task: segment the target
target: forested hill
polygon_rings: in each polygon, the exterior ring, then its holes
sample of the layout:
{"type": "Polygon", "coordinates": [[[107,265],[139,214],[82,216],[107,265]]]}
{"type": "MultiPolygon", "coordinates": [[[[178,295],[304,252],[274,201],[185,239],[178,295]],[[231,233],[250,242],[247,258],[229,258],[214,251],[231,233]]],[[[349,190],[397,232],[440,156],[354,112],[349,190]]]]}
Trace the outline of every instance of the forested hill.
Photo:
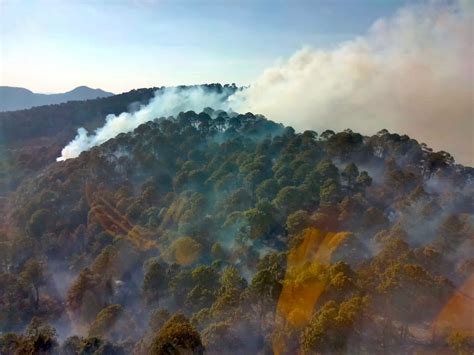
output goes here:
{"type": "Polygon", "coordinates": [[[106,115],[112,113],[117,114],[128,110],[130,105],[135,102],[142,103],[147,103],[153,96],[156,88],[133,90],[127,93],[104,98],[82,101],[75,101],[59,104],[42,106],[24,110],[4,112],[0,112],[0,130],[2,137],[2,144],[22,141],[33,138],[57,136],[58,135],[68,135],[67,139],[72,139],[76,132],[77,128],[82,127],[95,128],[103,125],[106,115]]]}
{"type": "MultiPolygon", "coordinates": [[[[150,88],[133,90],[129,92],[104,98],[82,101],[76,101],[59,104],[37,107],[25,110],[6,112],[0,112],[0,197],[17,186],[24,176],[29,176],[45,166],[55,161],[60,154],[62,148],[75,137],[78,128],[83,127],[91,132],[104,124],[106,116],[110,114],[118,115],[123,112],[135,111],[142,105],[147,105],[156,93],[166,88],[160,88],[150,88]]],[[[199,86],[210,92],[221,93],[224,88],[230,92],[238,89],[233,85],[207,84],[199,86]]],[[[192,86],[181,86],[177,88],[191,88],[192,86]]]]}
{"type": "Polygon", "coordinates": [[[433,152],[413,139],[383,130],[369,138],[348,130],[340,132],[298,132],[251,113],[241,115],[208,109],[201,113],[185,112],[174,118],[157,118],[67,161],[51,164],[36,176],[24,180],[9,200],[9,214],[0,236],[0,332],[0,354],[27,350],[64,353],[162,354],[187,351],[197,353],[328,353],[432,353],[449,349],[469,349],[472,326],[466,294],[472,293],[474,265],[474,200],[473,169],[454,164],[452,157],[444,152],[433,152]]]}

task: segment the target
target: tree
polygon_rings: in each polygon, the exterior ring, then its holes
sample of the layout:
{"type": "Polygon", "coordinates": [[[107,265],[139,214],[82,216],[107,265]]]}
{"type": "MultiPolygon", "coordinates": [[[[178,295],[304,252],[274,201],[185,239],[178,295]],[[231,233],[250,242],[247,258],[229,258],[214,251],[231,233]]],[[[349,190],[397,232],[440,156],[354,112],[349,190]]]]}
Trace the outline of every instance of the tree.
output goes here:
{"type": "Polygon", "coordinates": [[[45,285],[46,281],[44,267],[42,263],[35,259],[31,259],[26,262],[20,275],[20,282],[26,285],[31,286],[34,291],[35,306],[38,310],[40,298],[40,287],[45,285]]]}
{"type": "Polygon", "coordinates": [[[91,271],[99,275],[104,275],[111,276],[111,274],[115,272],[119,265],[120,261],[118,257],[118,249],[112,245],[108,245],[102,249],[99,255],[95,259],[91,267],[91,271]]]}
{"type": "Polygon", "coordinates": [[[218,285],[218,279],[219,277],[217,271],[212,267],[204,265],[201,265],[192,270],[191,275],[191,290],[186,294],[185,305],[190,309],[195,310],[210,307],[214,301],[215,297],[216,289],[218,285]]]}
{"type": "Polygon", "coordinates": [[[328,140],[334,136],[335,134],[335,132],[331,130],[325,130],[325,131],[321,133],[320,138],[324,140],[328,140]]]}
{"type": "Polygon", "coordinates": [[[302,191],[298,187],[294,186],[286,186],[280,190],[275,198],[271,203],[279,210],[281,214],[286,215],[295,211],[298,210],[301,205],[302,201],[304,197],[302,191]]]}
{"type": "Polygon", "coordinates": [[[329,138],[326,145],[328,153],[332,156],[334,156],[345,160],[351,157],[351,155],[358,153],[363,143],[363,136],[357,133],[352,132],[350,129],[347,129],[342,132],[339,132],[329,138]]]}
{"type": "Polygon", "coordinates": [[[226,257],[226,253],[223,247],[222,246],[219,242],[217,242],[213,244],[211,248],[211,253],[212,257],[216,260],[224,260],[226,257]]]}
{"type": "Polygon", "coordinates": [[[252,308],[254,308],[259,316],[262,321],[264,316],[270,309],[274,309],[275,306],[282,289],[282,282],[276,277],[275,273],[268,269],[258,271],[253,277],[244,297],[248,301],[250,301],[252,308]]]}
{"type": "Polygon", "coordinates": [[[221,115],[219,115],[219,116],[215,118],[215,124],[219,131],[224,131],[226,123],[226,121],[225,116],[221,115]]]}
{"type": "Polygon", "coordinates": [[[219,276],[216,270],[210,266],[204,265],[200,265],[193,269],[191,273],[192,282],[196,284],[210,289],[214,289],[218,283],[219,276]]]}
{"type": "Polygon", "coordinates": [[[187,269],[183,269],[179,267],[179,264],[174,264],[176,267],[176,271],[172,271],[174,274],[170,277],[169,286],[169,291],[170,293],[178,304],[181,305],[183,304],[186,298],[187,294],[194,286],[192,281],[191,270],[187,269]]]}
{"type": "Polygon", "coordinates": [[[94,355],[103,344],[105,342],[99,337],[91,336],[93,337],[88,337],[81,340],[79,354],[90,355],[94,355]]]}
{"type": "Polygon", "coordinates": [[[332,179],[336,181],[340,180],[339,179],[339,172],[338,168],[334,165],[332,161],[328,159],[322,159],[317,165],[315,171],[319,178],[320,183],[326,181],[324,180],[332,179]]]}
{"type": "Polygon", "coordinates": [[[30,322],[23,337],[18,337],[19,341],[14,354],[35,354],[54,353],[58,345],[56,331],[53,327],[45,323],[39,317],[33,317],[30,322]]]}
{"type": "Polygon", "coordinates": [[[88,322],[94,319],[96,315],[106,304],[106,298],[111,295],[111,291],[100,277],[87,268],[82,270],[70,287],[67,294],[67,304],[70,311],[82,321],[88,322]]]}
{"type": "Polygon", "coordinates": [[[241,276],[239,270],[234,266],[227,266],[223,271],[220,277],[219,282],[221,287],[218,294],[241,292],[246,288],[247,284],[246,280],[241,276]]]}
{"type": "Polygon", "coordinates": [[[450,288],[446,280],[432,275],[420,265],[398,262],[389,266],[380,276],[379,283],[376,290],[381,294],[383,311],[393,320],[397,320],[402,323],[402,334],[407,333],[404,329],[409,322],[414,321],[419,321],[425,319],[431,319],[446,301],[450,292],[450,288]],[[421,314],[416,311],[421,309],[425,311],[421,314]]]}
{"type": "Polygon", "coordinates": [[[284,253],[269,253],[259,260],[257,267],[257,272],[253,277],[243,296],[246,300],[250,301],[252,308],[256,309],[262,319],[268,310],[273,309],[281,293],[283,280],[285,276],[286,257],[285,257],[284,253]]]}
{"type": "Polygon", "coordinates": [[[256,193],[257,199],[261,200],[266,199],[271,200],[275,197],[278,192],[278,184],[276,180],[272,178],[264,181],[257,187],[255,191],[256,193]]]}
{"type": "Polygon", "coordinates": [[[344,344],[344,338],[341,333],[337,332],[340,330],[336,321],[338,314],[338,305],[333,301],[329,301],[315,315],[301,335],[300,341],[303,351],[308,354],[317,351],[334,351],[341,350],[344,344]]]}
{"type": "Polygon", "coordinates": [[[330,278],[329,283],[329,287],[335,290],[340,293],[346,293],[352,291],[356,289],[355,282],[356,276],[347,263],[340,261],[331,265],[329,269],[329,276],[330,278]]]}
{"type": "Polygon", "coordinates": [[[363,190],[368,187],[371,186],[373,180],[372,179],[366,171],[362,171],[356,180],[356,183],[359,189],[363,190]]]}
{"type": "Polygon", "coordinates": [[[18,349],[20,345],[20,344],[23,340],[22,336],[14,333],[2,333],[0,336],[0,353],[3,354],[15,354],[16,349],[18,349]]]}
{"type": "Polygon", "coordinates": [[[294,235],[298,234],[299,233],[304,229],[310,225],[310,218],[308,212],[303,210],[299,210],[289,215],[286,221],[286,226],[289,234],[294,235]]]}
{"type": "Polygon", "coordinates": [[[197,120],[199,123],[199,130],[201,130],[203,132],[208,132],[212,121],[209,115],[203,112],[202,112],[197,115],[197,120]]]}
{"type": "Polygon", "coordinates": [[[346,181],[348,187],[352,188],[353,186],[354,188],[358,175],[359,177],[359,171],[357,167],[354,163],[349,163],[342,172],[341,174],[342,178],[346,181]]]}
{"type": "Polygon", "coordinates": [[[180,314],[174,314],[163,326],[153,338],[149,351],[150,355],[162,355],[190,353],[197,354],[203,354],[204,350],[200,336],[196,329],[190,324],[186,317],[180,314]]]}
{"type": "Polygon", "coordinates": [[[146,269],[143,281],[142,289],[145,297],[145,301],[150,305],[153,304],[158,304],[160,295],[164,290],[168,282],[165,268],[157,259],[152,259],[146,263],[145,268],[146,269]]]}
{"type": "Polygon", "coordinates": [[[362,217],[362,224],[363,228],[367,230],[374,229],[381,229],[389,225],[389,220],[382,211],[374,207],[369,207],[364,213],[362,217]]]}
{"type": "Polygon", "coordinates": [[[442,222],[439,227],[437,234],[437,242],[440,246],[450,248],[451,250],[468,238],[468,236],[472,235],[474,231],[474,227],[469,221],[470,215],[466,214],[453,214],[446,217],[442,222]]]}
{"type": "Polygon", "coordinates": [[[177,239],[172,242],[168,250],[168,254],[172,260],[176,262],[181,265],[188,265],[193,263],[197,261],[201,255],[202,245],[194,239],[188,236],[184,236],[177,239]]]}
{"type": "Polygon", "coordinates": [[[321,205],[329,205],[334,204],[339,201],[340,197],[340,191],[339,186],[336,181],[332,179],[327,179],[321,187],[320,192],[320,201],[321,205]]]}
{"type": "MultiPolygon", "coordinates": [[[[353,330],[358,321],[362,319],[369,302],[368,297],[354,297],[338,305],[335,301],[330,301],[323,305],[319,311],[314,315],[310,322],[301,334],[300,341],[301,347],[304,353],[325,352],[340,352],[344,350],[349,333],[353,330]]],[[[351,351],[357,352],[357,349],[352,348],[351,351]]]]}
{"type": "Polygon", "coordinates": [[[250,205],[251,199],[250,195],[246,189],[241,188],[234,191],[230,195],[226,200],[224,206],[226,214],[236,211],[241,211],[247,209],[250,205]]]}
{"type": "Polygon", "coordinates": [[[168,319],[170,319],[171,315],[166,309],[157,309],[152,312],[149,322],[149,327],[152,332],[158,332],[163,325],[165,324],[168,319]]]}
{"type": "Polygon", "coordinates": [[[108,336],[114,332],[114,328],[119,319],[122,315],[124,311],[122,306],[117,304],[113,304],[102,309],[97,315],[95,319],[90,326],[88,332],[89,336],[93,336],[104,337],[108,336]]]}
{"type": "Polygon", "coordinates": [[[295,184],[300,184],[304,182],[306,178],[311,172],[313,168],[309,163],[303,163],[297,167],[294,172],[293,176],[293,180],[295,184]]]}
{"type": "Polygon", "coordinates": [[[186,308],[192,311],[197,311],[204,308],[209,308],[213,303],[215,299],[215,290],[210,289],[198,284],[191,289],[187,294],[184,304],[186,308]]]}
{"type": "Polygon", "coordinates": [[[235,266],[228,266],[223,271],[219,279],[220,287],[217,293],[217,296],[212,308],[213,315],[218,318],[224,318],[224,316],[232,312],[239,304],[240,296],[247,286],[246,279],[242,278],[238,270],[235,266]]]}
{"type": "Polygon", "coordinates": [[[28,234],[33,237],[38,238],[51,226],[53,222],[52,217],[53,213],[47,209],[41,209],[34,212],[31,216],[30,220],[28,221],[27,228],[28,234]]]}
{"type": "Polygon", "coordinates": [[[364,212],[368,207],[368,203],[360,192],[356,194],[344,197],[344,198],[339,204],[339,211],[338,221],[341,227],[350,230],[354,231],[360,225],[360,221],[363,210],[364,212]]]}
{"type": "Polygon", "coordinates": [[[214,323],[207,327],[203,332],[203,343],[206,348],[206,351],[212,354],[214,353],[217,354],[234,353],[243,346],[242,341],[233,333],[234,327],[231,322],[220,322],[218,323],[214,323]]]}
{"type": "Polygon", "coordinates": [[[246,210],[243,215],[250,229],[250,238],[257,239],[264,236],[269,233],[274,222],[271,214],[267,213],[257,208],[246,210]]]}

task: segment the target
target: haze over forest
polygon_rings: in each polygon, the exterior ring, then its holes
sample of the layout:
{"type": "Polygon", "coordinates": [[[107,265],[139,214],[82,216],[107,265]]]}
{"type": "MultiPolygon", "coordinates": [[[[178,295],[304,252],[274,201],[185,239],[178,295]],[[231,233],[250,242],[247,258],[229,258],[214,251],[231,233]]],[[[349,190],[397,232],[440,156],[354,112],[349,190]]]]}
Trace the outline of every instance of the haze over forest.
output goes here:
{"type": "Polygon", "coordinates": [[[64,92],[75,86],[86,85],[117,93],[128,91],[133,88],[171,86],[214,82],[231,83],[250,87],[239,95],[240,107],[232,107],[237,111],[259,113],[300,130],[350,129],[372,135],[383,128],[414,136],[435,149],[448,151],[461,163],[473,165],[473,109],[472,104],[473,6],[471,1],[462,0],[406,2],[402,0],[386,2],[300,2],[296,4],[263,0],[228,4],[210,1],[174,4],[155,0],[93,3],[76,1],[66,3],[51,1],[34,1],[30,4],[9,0],[2,2],[3,25],[0,32],[3,44],[1,85],[25,87],[36,92],[64,92]],[[125,18],[130,26],[122,26],[125,18]]]}
{"type": "Polygon", "coordinates": [[[474,103],[474,18],[474,7],[470,1],[316,2],[242,1],[233,3],[137,1],[123,2],[6,1],[1,2],[0,151],[0,354],[470,354],[474,352],[474,103]],[[37,92],[59,92],[78,86],[65,94],[33,94],[37,92]]]}

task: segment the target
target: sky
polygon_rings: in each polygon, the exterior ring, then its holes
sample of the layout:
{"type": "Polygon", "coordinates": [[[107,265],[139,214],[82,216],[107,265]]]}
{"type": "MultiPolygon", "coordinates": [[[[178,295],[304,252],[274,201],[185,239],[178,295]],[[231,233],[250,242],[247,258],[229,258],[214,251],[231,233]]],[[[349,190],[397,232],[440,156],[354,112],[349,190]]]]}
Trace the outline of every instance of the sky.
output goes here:
{"type": "Polygon", "coordinates": [[[304,46],[327,49],[364,34],[374,21],[392,14],[407,2],[396,0],[341,0],[326,1],[290,0],[284,1],[272,0],[214,1],[108,0],[104,1],[82,0],[0,0],[0,85],[25,87],[35,92],[47,93],[62,92],[84,85],[117,93],[128,91],[134,88],[217,82],[247,85],[257,78],[264,69],[287,58],[304,46]]]}
{"type": "Polygon", "coordinates": [[[312,129],[320,132],[326,129],[341,130],[349,128],[364,134],[373,134],[382,129],[412,136],[436,150],[447,150],[459,162],[474,166],[474,0],[421,0],[413,1],[391,0],[239,0],[173,0],[0,0],[0,85],[25,87],[35,92],[47,93],[64,92],[82,85],[118,93],[137,88],[212,83],[234,83],[247,88],[234,97],[231,108],[239,112],[255,112],[299,130],[312,129]]]}

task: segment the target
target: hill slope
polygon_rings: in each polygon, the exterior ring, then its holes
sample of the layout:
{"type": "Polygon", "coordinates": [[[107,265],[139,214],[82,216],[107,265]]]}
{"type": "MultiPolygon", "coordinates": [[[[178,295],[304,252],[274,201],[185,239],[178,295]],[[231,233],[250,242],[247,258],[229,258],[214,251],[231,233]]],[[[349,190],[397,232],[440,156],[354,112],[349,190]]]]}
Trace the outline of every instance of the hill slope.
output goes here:
{"type": "MultiPolygon", "coordinates": [[[[60,154],[62,148],[75,137],[78,128],[83,127],[92,132],[103,125],[108,114],[117,115],[121,113],[136,110],[139,106],[148,104],[157,91],[166,89],[162,88],[144,88],[113,96],[85,101],[76,101],[53,105],[36,107],[26,110],[0,112],[0,198],[18,185],[24,176],[29,176],[45,166],[55,161],[60,154]]],[[[224,88],[230,92],[238,89],[234,86],[217,84],[200,85],[204,90],[212,92],[222,92],[224,88]]]]}
{"type": "Polygon", "coordinates": [[[99,89],[93,89],[86,86],[81,86],[65,93],[51,94],[42,94],[34,93],[28,89],[17,87],[0,86],[0,111],[12,111],[26,109],[37,106],[57,104],[69,101],[79,101],[111,96],[115,94],[99,89]]]}
{"type": "Polygon", "coordinates": [[[382,131],[371,137],[352,132],[298,132],[251,113],[243,115],[207,110],[201,113],[187,112],[172,118],[158,118],[64,162],[51,164],[39,174],[23,181],[9,201],[9,218],[2,233],[0,288],[0,332],[16,331],[16,335],[4,335],[0,350],[39,346],[35,334],[41,334],[42,350],[57,351],[54,334],[48,324],[58,324],[62,337],[82,333],[82,338],[68,338],[60,347],[76,353],[104,347],[115,353],[167,353],[173,346],[196,353],[258,353],[300,350],[307,352],[395,353],[433,352],[446,349],[444,338],[452,328],[469,331],[467,324],[437,316],[455,311],[464,313],[457,300],[455,310],[445,310],[473,272],[474,169],[454,164],[448,153],[435,153],[409,137],[382,131]],[[430,340],[419,334],[437,334],[430,340]],[[20,333],[28,323],[30,331],[20,333]]]}

